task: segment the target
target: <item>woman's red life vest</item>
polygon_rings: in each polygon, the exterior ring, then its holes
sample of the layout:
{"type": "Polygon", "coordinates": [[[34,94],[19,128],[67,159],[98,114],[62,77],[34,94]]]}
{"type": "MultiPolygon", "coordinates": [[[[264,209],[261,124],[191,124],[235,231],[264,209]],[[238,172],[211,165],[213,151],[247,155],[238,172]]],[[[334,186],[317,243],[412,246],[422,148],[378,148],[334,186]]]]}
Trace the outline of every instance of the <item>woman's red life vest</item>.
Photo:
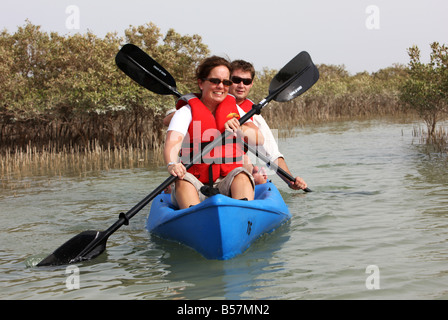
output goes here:
{"type": "MultiPolygon", "coordinates": [[[[182,162],[187,163],[191,162],[194,156],[202,152],[206,145],[215,139],[220,138],[225,129],[224,124],[230,119],[234,117],[239,118],[239,114],[234,96],[229,95],[218,105],[214,116],[196,95],[191,94],[181,97],[181,100],[188,103],[191,108],[192,119],[188,131],[188,137],[185,137],[181,151],[181,158],[182,162]]],[[[187,170],[199,179],[203,184],[210,184],[220,177],[224,177],[235,168],[242,166],[243,153],[242,142],[238,143],[235,138],[231,135],[207,154],[201,157],[200,163],[193,163],[193,166],[187,170]]]]}

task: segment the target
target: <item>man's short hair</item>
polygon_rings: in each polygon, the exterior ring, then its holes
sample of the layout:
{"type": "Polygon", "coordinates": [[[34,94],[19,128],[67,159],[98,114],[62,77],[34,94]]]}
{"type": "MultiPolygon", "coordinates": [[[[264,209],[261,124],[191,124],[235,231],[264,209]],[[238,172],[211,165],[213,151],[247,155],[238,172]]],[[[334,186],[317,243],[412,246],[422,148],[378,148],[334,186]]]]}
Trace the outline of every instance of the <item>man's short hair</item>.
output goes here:
{"type": "Polygon", "coordinates": [[[233,72],[235,70],[236,70],[240,69],[246,72],[250,72],[251,74],[251,78],[254,79],[255,75],[255,71],[254,66],[250,63],[246,61],[242,60],[233,60],[231,64],[233,72]]]}

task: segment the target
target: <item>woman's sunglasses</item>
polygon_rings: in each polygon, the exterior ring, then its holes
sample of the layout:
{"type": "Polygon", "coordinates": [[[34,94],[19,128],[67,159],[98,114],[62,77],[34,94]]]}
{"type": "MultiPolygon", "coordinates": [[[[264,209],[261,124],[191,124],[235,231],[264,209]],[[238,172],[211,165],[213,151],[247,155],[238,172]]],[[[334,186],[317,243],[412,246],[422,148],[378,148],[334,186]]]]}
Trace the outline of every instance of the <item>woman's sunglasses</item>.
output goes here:
{"type": "Polygon", "coordinates": [[[222,82],[224,86],[231,86],[233,84],[231,80],[227,80],[227,79],[222,80],[217,78],[204,78],[203,81],[208,81],[216,85],[218,85],[222,82]]]}
{"type": "Polygon", "coordinates": [[[231,79],[233,83],[238,84],[242,82],[243,82],[244,85],[250,85],[252,83],[253,79],[249,78],[242,78],[237,76],[233,76],[231,79]]]}

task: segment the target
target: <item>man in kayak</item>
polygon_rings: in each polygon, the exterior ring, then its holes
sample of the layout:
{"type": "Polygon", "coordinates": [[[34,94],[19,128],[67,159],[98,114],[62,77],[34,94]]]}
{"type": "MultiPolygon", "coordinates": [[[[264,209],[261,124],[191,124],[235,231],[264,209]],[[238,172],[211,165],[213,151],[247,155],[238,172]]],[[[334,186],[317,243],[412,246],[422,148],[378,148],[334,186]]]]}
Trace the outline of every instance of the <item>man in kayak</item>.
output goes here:
{"type": "MultiPolygon", "coordinates": [[[[230,86],[229,91],[236,99],[237,104],[247,113],[252,108],[253,102],[247,98],[253,85],[253,80],[255,76],[255,70],[252,64],[243,60],[236,60],[231,63],[232,69],[231,79],[233,84],[230,86]]],[[[287,165],[283,155],[280,152],[277,144],[269,126],[261,115],[254,115],[252,120],[262,133],[265,141],[261,148],[267,157],[292,176],[287,165]]],[[[263,177],[263,168],[261,169],[257,166],[252,165],[247,157],[245,166],[252,172],[257,182],[260,183],[266,182],[266,176],[263,177]]],[[[297,176],[294,182],[292,182],[280,176],[289,186],[291,188],[295,190],[301,190],[307,188],[307,184],[301,177],[297,176]]]]}
{"type": "Polygon", "coordinates": [[[236,199],[254,200],[254,180],[252,174],[243,167],[243,149],[241,143],[237,143],[237,139],[245,139],[252,145],[263,145],[264,139],[257,128],[250,120],[241,126],[238,120],[243,112],[236,103],[235,97],[228,95],[230,84],[231,63],[223,58],[214,56],[204,60],[196,70],[196,76],[201,95],[189,94],[181,97],[177,103],[185,104],[175,112],[168,127],[164,151],[164,158],[167,165],[167,169],[170,174],[178,177],[174,185],[172,196],[173,203],[181,209],[197,204],[204,200],[206,196],[199,190],[206,185],[218,189],[220,193],[236,199]],[[200,163],[194,163],[192,167],[187,170],[178,155],[187,163],[209,143],[220,136],[225,129],[234,133],[221,144],[210,152],[203,156],[200,163]]]}

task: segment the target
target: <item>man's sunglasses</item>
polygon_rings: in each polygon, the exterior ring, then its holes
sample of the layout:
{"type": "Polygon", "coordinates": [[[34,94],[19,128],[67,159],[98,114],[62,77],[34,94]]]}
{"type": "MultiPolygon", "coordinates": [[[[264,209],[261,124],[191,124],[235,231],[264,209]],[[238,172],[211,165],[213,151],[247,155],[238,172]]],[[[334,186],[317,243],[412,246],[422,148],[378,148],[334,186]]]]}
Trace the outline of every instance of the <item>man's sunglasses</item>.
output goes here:
{"type": "Polygon", "coordinates": [[[252,83],[253,79],[249,78],[243,78],[235,76],[234,75],[231,79],[233,83],[238,84],[242,82],[243,82],[244,85],[250,85],[252,83]]]}
{"type": "Polygon", "coordinates": [[[208,81],[216,85],[218,85],[222,82],[224,86],[231,86],[233,84],[231,80],[227,80],[227,79],[222,80],[217,78],[204,78],[203,81],[208,81]]]}

